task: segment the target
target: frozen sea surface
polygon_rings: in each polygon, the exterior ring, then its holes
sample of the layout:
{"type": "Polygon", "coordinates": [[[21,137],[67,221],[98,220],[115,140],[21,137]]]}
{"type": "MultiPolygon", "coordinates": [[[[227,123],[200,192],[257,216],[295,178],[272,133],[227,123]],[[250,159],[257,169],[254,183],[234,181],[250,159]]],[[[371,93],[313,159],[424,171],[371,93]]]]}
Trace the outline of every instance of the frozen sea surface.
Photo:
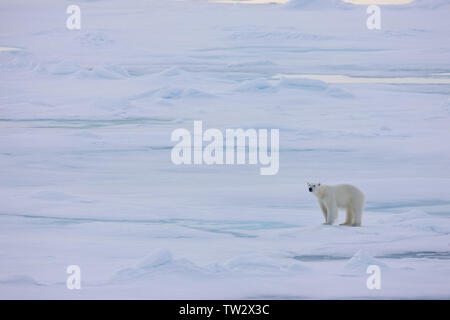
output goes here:
{"type": "Polygon", "coordinates": [[[367,30],[365,8],[331,1],[294,1],[285,5],[238,5],[191,1],[82,1],[82,30],[68,31],[65,25],[67,3],[58,1],[22,2],[6,0],[0,4],[0,48],[0,88],[0,297],[41,299],[126,298],[250,298],[450,298],[450,130],[450,85],[443,83],[340,83],[326,80],[328,76],[344,76],[359,79],[402,78],[449,79],[450,7],[445,1],[431,3],[424,0],[402,7],[382,7],[382,30],[367,30]],[[170,159],[172,131],[177,128],[193,129],[193,120],[202,120],[205,128],[280,128],[280,170],[276,176],[259,176],[259,166],[175,166],[170,159]],[[305,182],[353,183],[366,192],[367,204],[361,228],[322,225],[323,217],[313,197],[306,191],[305,182]],[[67,290],[68,265],[79,265],[82,273],[82,290],[67,290]],[[373,263],[381,267],[381,290],[368,290],[366,268],[373,263]],[[281,75],[323,75],[323,80],[276,76],[281,75]]]}

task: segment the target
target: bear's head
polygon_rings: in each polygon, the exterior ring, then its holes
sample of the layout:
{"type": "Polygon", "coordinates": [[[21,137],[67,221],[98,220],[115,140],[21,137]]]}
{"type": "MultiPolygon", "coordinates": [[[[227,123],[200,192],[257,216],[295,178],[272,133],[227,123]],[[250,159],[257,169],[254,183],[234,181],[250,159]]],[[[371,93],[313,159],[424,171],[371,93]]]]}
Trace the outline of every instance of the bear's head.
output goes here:
{"type": "Polygon", "coordinates": [[[307,185],[309,192],[315,192],[316,190],[320,185],[320,183],[309,183],[308,181],[307,185]]]}

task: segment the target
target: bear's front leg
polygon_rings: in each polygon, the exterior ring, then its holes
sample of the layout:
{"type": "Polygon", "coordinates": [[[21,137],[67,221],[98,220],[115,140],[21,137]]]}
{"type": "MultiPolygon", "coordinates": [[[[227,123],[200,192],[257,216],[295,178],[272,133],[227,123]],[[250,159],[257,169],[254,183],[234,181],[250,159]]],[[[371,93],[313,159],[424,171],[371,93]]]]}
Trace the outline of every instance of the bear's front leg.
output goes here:
{"type": "Polygon", "coordinates": [[[321,209],[325,219],[325,223],[323,224],[328,224],[327,222],[328,220],[327,215],[328,217],[327,211],[328,211],[324,203],[320,201],[319,200],[319,205],[321,209]]]}
{"type": "Polygon", "coordinates": [[[326,224],[333,225],[336,220],[338,216],[338,210],[336,205],[332,204],[327,209],[327,217],[326,224]]]}

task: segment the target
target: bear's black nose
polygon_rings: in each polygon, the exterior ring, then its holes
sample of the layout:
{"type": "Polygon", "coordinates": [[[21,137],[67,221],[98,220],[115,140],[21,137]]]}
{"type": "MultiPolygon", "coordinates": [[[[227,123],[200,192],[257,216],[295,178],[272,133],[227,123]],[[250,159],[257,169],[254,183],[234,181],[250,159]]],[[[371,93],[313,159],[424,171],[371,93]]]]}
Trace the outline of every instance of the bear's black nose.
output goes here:
{"type": "Polygon", "coordinates": [[[312,192],[312,188],[310,186],[309,191],[310,192],[312,192]]]}

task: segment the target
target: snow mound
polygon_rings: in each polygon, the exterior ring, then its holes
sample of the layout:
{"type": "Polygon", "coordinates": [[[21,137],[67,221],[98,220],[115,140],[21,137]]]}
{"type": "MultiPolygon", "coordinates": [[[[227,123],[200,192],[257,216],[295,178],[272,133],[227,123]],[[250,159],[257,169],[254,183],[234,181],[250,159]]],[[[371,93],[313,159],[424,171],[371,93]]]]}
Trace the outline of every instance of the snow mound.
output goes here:
{"type": "Polygon", "coordinates": [[[435,233],[450,234],[450,224],[444,224],[439,221],[435,219],[430,215],[423,211],[418,209],[414,209],[404,213],[400,213],[395,216],[394,221],[391,225],[402,227],[406,229],[416,230],[427,231],[435,233]]]}
{"type": "Polygon", "coordinates": [[[321,80],[304,78],[293,79],[291,78],[281,78],[276,86],[279,88],[295,89],[299,89],[322,92],[329,96],[336,98],[353,98],[352,94],[342,89],[337,87],[331,86],[327,83],[321,80]]]}
{"type": "Polygon", "coordinates": [[[60,76],[65,76],[69,75],[76,79],[111,79],[115,80],[122,79],[130,77],[128,71],[122,67],[117,65],[110,65],[110,64],[95,66],[82,66],[76,62],[72,61],[60,61],[58,62],[45,65],[41,65],[35,70],[38,72],[44,74],[60,76]]]}
{"type": "Polygon", "coordinates": [[[273,91],[277,89],[268,81],[264,79],[255,79],[253,80],[247,80],[245,81],[235,89],[236,91],[241,92],[254,92],[269,91],[273,91]]]}
{"type": "Polygon", "coordinates": [[[149,269],[169,264],[173,261],[173,257],[171,252],[168,250],[160,250],[155,253],[146,257],[140,261],[137,265],[138,268],[147,269],[149,269]]]}
{"type": "Polygon", "coordinates": [[[39,64],[28,52],[24,51],[8,51],[4,52],[1,52],[0,57],[0,70],[5,71],[34,71],[39,69],[39,64]]]}
{"type": "Polygon", "coordinates": [[[167,100],[187,98],[209,98],[214,96],[204,91],[191,88],[184,88],[180,87],[166,86],[167,87],[162,87],[155,90],[147,91],[132,97],[134,100],[150,98],[154,98],[167,100]]]}
{"type": "Polygon", "coordinates": [[[304,78],[295,79],[289,78],[281,78],[277,83],[273,83],[263,78],[243,81],[234,91],[243,93],[246,92],[277,92],[283,89],[297,89],[321,92],[328,96],[336,98],[353,98],[352,94],[340,88],[332,86],[325,82],[320,80],[304,78]]]}
{"type": "Polygon", "coordinates": [[[387,265],[385,263],[381,262],[376,259],[366,251],[362,250],[360,250],[356,253],[355,253],[345,265],[345,269],[355,272],[366,272],[368,266],[371,265],[376,265],[380,267],[381,268],[387,268],[387,265]]]}
{"type": "Polygon", "coordinates": [[[101,66],[91,67],[79,70],[75,73],[74,78],[81,79],[107,79],[116,80],[123,79],[129,77],[128,72],[123,68],[119,66],[111,65],[101,66]]]}
{"type": "Polygon", "coordinates": [[[177,66],[173,66],[159,73],[160,76],[165,77],[170,77],[179,76],[185,74],[186,72],[177,66]]]}
{"type": "Polygon", "coordinates": [[[395,213],[388,217],[384,217],[377,220],[380,225],[388,225],[392,227],[399,227],[409,231],[423,231],[438,234],[442,234],[446,235],[450,234],[450,224],[446,223],[443,223],[438,219],[422,210],[418,209],[415,209],[399,213],[395,213]]]}
{"type": "Polygon", "coordinates": [[[329,87],[326,91],[328,95],[329,95],[336,98],[341,98],[345,99],[352,98],[355,97],[350,93],[340,88],[334,87],[329,87]]]}
{"type": "Polygon", "coordinates": [[[6,285],[9,284],[17,285],[34,286],[40,286],[43,284],[38,283],[35,279],[29,276],[25,275],[15,275],[13,276],[8,277],[1,279],[0,280],[0,284],[6,285]]]}
{"type": "Polygon", "coordinates": [[[118,282],[134,280],[138,280],[143,278],[147,278],[162,274],[194,274],[205,273],[206,270],[197,266],[188,260],[186,259],[174,259],[171,252],[165,249],[161,249],[145,257],[137,263],[135,267],[125,268],[118,271],[111,280],[111,282],[118,282]]]}
{"type": "Polygon", "coordinates": [[[82,46],[95,49],[96,48],[106,48],[111,46],[114,44],[114,40],[110,39],[107,34],[107,33],[99,31],[95,31],[97,32],[88,32],[84,33],[78,37],[77,38],[79,42],[82,46]]]}
{"type": "Polygon", "coordinates": [[[424,211],[419,209],[413,209],[406,212],[398,214],[398,216],[399,220],[404,221],[410,221],[416,219],[421,219],[430,217],[430,215],[424,211]]]}
{"type": "Polygon", "coordinates": [[[290,88],[299,88],[313,90],[324,90],[328,88],[328,84],[325,82],[320,80],[312,79],[297,79],[281,78],[278,84],[279,87],[290,88]]]}
{"type": "Polygon", "coordinates": [[[72,74],[78,72],[81,68],[78,64],[72,61],[62,61],[48,67],[46,71],[50,74],[53,75],[65,75],[72,74]]]}
{"type": "Polygon", "coordinates": [[[225,262],[224,264],[216,263],[205,266],[199,266],[187,259],[174,259],[172,254],[169,250],[161,249],[140,260],[134,267],[126,268],[119,270],[111,280],[113,282],[127,281],[153,277],[155,275],[167,274],[174,275],[186,275],[193,276],[197,275],[204,276],[219,276],[228,275],[236,273],[240,274],[243,273],[253,274],[264,273],[295,273],[310,270],[302,264],[296,261],[279,261],[273,258],[258,254],[249,254],[236,257],[225,262]]]}

